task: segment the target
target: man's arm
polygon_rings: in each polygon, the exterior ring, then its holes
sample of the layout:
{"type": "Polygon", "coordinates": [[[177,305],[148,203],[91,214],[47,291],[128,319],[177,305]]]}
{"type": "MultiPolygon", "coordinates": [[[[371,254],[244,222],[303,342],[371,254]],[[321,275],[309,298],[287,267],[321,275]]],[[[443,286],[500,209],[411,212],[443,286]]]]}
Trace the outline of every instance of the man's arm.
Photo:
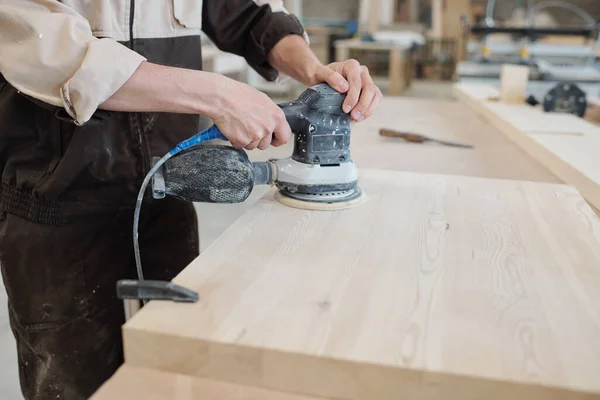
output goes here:
{"type": "Polygon", "coordinates": [[[24,94],[54,106],[64,108],[78,125],[86,123],[98,108],[117,111],[146,111],[205,114],[215,121],[223,133],[235,146],[249,149],[269,147],[274,133],[273,145],[284,144],[292,134],[281,110],[267,96],[248,86],[219,75],[156,65],[146,62],[144,57],[111,39],[99,39],[93,36],[88,21],[73,10],[54,0],[3,0],[0,4],[0,71],[9,83],[24,94]]]}
{"type": "Polygon", "coordinates": [[[266,79],[273,82],[278,76],[278,71],[269,62],[268,56],[273,47],[284,38],[291,35],[301,37],[304,33],[304,28],[295,16],[289,14],[281,7],[273,8],[268,4],[257,5],[253,0],[203,0],[202,29],[207,35],[221,50],[244,57],[251,67],[266,79]]]}
{"type": "Polygon", "coordinates": [[[46,0],[1,0],[0,5],[0,71],[8,82],[24,94],[52,105],[65,108],[76,123],[83,124],[90,118],[100,104],[109,97],[127,81],[145,59],[133,51],[111,39],[98,39],[93,36],[88,21],[71,9],[56,1],[46,0]]]}
{"type": "Polygon", "coordinates": [[[170,67],[144,62],[125,84],[98,107],[106,110],[144,112],[168,112],[206,115],[211,118],[236,148],[257,149],[265,150],[269,145],[278,146],[286,143],[291,136],[290,128],[281,109],[270,100],[268,96],[247,85],[217,74],[193,70],[170,67]]]}
{"type": "Polygon", "coordinates": [[[375,86],[367,68],[360,65],[355,59],[323,66],[310,49],[306,40],[302,36],[306,32],[296,17],[287,13],[278,0],[258,0],[259,6],[252,0],[204,0],[203,11],[203,29],[207,34],[222,50],[244,56],[251,66],[268,80],[276,80],[279,70],[306,85],[327,82],[337,90],[348,94],[345,104],[345,110],[352,113],[352,118],[356,121],[360,121],[370,116],[379,103],[382,97],[381,91],[375,86]],[[274,3],[273,9],[268,3],[274,3]]]}

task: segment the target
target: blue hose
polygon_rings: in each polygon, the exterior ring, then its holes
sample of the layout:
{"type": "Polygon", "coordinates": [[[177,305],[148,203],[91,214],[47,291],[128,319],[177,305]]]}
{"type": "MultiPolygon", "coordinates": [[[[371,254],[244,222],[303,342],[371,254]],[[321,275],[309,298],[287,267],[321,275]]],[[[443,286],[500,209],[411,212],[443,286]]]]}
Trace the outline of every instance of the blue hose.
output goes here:
{"type": "Polygon", "coordinates": [[[174,148],[157,162],[150,170],[144,179],[138,194],[134,215],[133,232],[134,250],[137,274],[140,281],[144,280],[139,245],[139,237],[138,232],[141,207],[146,189],[152,177],[161,166],[172,157],[182,151],[203,143],[207,141],[215,139],[228,140],[221,132],[216,125],[212,125],[211,127],[186,140],[182,141],[174,148]]]}
{"type": "Polygon", "coordinates": [[[207,141],[215,139],[228,140],[221,132],[216,125],[212,125],[211,127],[200,133],[188,139],[181,142],[173,149],[168,153],[171,157],[176,154],[191,147],[195,146],[207,141]]]}

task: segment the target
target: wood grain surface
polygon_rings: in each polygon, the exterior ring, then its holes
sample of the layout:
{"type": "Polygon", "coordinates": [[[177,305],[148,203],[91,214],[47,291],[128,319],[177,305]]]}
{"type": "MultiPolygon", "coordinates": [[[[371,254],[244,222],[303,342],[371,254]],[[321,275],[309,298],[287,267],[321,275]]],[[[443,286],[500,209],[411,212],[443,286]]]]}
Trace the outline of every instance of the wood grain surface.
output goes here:
{"type": "Polygon", "coordinates": [[[600,208],[600,139],[600,127],[574,115],[545,113],[540,109],[528,105],[506,104],[494,101],[487,101],[480,95],[484,92],[479,85],[458,84],[455,88],[455,94],[467,105],[484,117],[507,137],[565,182],[576,187],[586,199],[596,208],[600,208]]]}
{"type": "Polygon", "coordinates": [[[151,369],[139,368],[123,365],[91,398],[91,400],[109,400],[132,399],[155,400],[327,400],[322,398],[310,397],[251,387],[166,372],[151,369]]]}
{"type": "Polygon", "coordinates": [[[359,168],[371,168],[415,172],[548,182],[561,182],[549,170],[527,154],[518,146],[502,135],[499,130],[474,111],[460,102],[456,101],[410,98],[384,98],[379,107],[371,118],[352,126],[352,158],[359,168]],[[421,144],[408,143],[400,139],[381,137],[378,132],[383,128],[417,133],[436,138],[474,145],[474,149],[464,149],[449,147],[431,143],[421,144]]]}
{"type": "Polygon", "coordinates": [[[256,204],[174,280],[199,292],[201,300],[195,304],[151,302],[123,327],[126,363],[130,365],[308,395],[346,399],[517,399],[600,398],[600,221],[572,186],[361,169],[360,184],[369,194],[369,201],[358,208],[335,212],[314,212],[285,207],[268,196],[256,204]]]}

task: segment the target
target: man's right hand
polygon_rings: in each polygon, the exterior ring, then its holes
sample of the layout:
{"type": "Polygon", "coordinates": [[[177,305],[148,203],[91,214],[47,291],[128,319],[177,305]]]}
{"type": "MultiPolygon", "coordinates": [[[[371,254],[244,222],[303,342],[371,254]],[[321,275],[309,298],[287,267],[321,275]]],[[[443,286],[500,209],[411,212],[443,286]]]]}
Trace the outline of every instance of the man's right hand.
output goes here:
{"type": "Polygon", "coordinates": [[[257,148],[264,150],[271,145],[278,147],[288,142],[292,134],[288,123],[282,110],[265,94],[246,84],[238,82],[223,76],[219,76],[217,84],[218,94],[215,99],[217,108],[216,115],[210,116],[222,132],[236,148],[244,148],[250,150],[257,148]]]}
{"type": "Polygon", "coordinates": [[[218,74],[158,65],[147,62],[143,62],[138,69],[123,86],[99,107],[103,109],[118,111],[147,112],[165,112],[195,114],[202,114],[210,117],[236,148],[244,148],[250,150],[257,148],[264,150],[270,145],[280,146],[288,142],[291,136],[291,131],[283,112],[267,95],[247,85],[218,74]]]}

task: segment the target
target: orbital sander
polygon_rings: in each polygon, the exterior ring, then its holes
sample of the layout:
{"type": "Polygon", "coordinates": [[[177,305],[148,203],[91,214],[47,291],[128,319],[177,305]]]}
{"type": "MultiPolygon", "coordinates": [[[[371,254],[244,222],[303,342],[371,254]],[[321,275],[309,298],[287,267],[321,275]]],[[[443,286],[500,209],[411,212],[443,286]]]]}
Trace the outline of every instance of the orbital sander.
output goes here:
{"type": "Polygon", "coordinates": [[[358,173],[350,154],[350,115],[343,112],[342,107],[346,95],[336,91],[326,84],[320,84],[304,91],[296,102],[280,105],[294,134],[294,148],[291,158],[273,161],[273,167],[276,172],[275,183],[282,195],[300,201],[331,204],[355,200],[361,196],[361,191],[358,185],[358,173]]]}
{"type": "MultiPolygon", "coordinates": [[[[275,185],[279,190],[280,195],[275,197],[284,204],[296,207],[314,209],[339,209],[357,205],[364,196],[358,185],[358,173],[350,153],[350,115],[341,110],[346,95],[336,91],[325,83],[308,88],[295,102],[280,104],[294,135],[294,148],[290,158],[254,163],[250,162],[245,152],[228,146],[195,146],[168,160],[158,172],[158,178],[153,180],[153,194],[156,199],[169,195],[186,201],[218,203],[233,203],[245,201],[255,185],[275,185]],[[311,203],[320,203],[319,207],[312,207],[311,203]]],[[[212,136],[219,136],[219,131],[212,136]]]]}

